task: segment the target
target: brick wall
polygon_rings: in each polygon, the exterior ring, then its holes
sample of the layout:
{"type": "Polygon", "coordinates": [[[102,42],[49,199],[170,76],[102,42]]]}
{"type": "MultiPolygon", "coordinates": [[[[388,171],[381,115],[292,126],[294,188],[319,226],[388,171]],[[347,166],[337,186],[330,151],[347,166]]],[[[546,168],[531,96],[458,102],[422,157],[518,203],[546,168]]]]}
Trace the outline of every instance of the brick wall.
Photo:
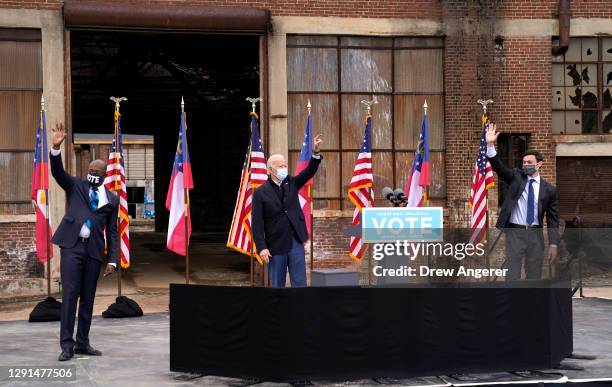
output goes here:
{"type": "MultiPolygon", "coordinates": [[[[449,9],[454,10],[457,16],[462,17],[474,15],[489,17],[493,15],[497,17],[514,19],[519,18],[533,19],[538,18],[557,18],[558,0],[493,0],[489,1],[437,0],[292,0],[127,0],[122,2],[140,4],[171,4],[175,5],[192,4],[219,6],[233,6],[252,7],[270,9],[273,16],[331,16],[350,17],[439,18],[449,9]]],[[[606,18],[612,16],[612,8],[607,0],[576,0],[571,2],[572,17],[597,17],[606,18]]],[[[18,8],[61,9],[64,0],[0,0],[0,8],[18,8]]]]}
{"type": "Polygon", "coordinates": [[[35,223],[29,222],[17,222],[13,223],[0,223],[0,281],[27,278],[44,278],[44,265],[41,264],[36,256],[35,237],[35,223]]]}

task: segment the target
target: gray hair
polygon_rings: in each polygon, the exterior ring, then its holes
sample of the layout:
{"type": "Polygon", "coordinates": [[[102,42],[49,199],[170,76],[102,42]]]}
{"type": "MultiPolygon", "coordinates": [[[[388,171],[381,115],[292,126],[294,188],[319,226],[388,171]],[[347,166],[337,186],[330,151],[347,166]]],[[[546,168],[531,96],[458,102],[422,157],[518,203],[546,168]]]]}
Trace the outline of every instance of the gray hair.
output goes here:
{"type": "Polygon", "coordinates": [[[273,162],[279,160],[279,159],[283,159],[284,161],[284,155],[280,154],[273,154],[268,158],[266,166],[268,167],[266,168],[271,168],[273,162]]]}

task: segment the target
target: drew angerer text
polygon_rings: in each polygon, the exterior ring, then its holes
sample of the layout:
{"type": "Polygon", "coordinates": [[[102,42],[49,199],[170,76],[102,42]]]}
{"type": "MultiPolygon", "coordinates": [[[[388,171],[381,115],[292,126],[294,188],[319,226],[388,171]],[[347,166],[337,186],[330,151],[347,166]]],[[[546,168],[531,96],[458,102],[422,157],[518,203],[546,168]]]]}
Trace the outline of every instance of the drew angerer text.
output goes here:
{"type": "Polygon", "coordinates": [[[395,268],[385,268],[381,266],[376,266],[372,269],[373,273],[376,277],[382,277],[384,276],[395,277],[469,277],[477,279],[490,276],[505,277],[508,269],[466,268],[462,266],[455,268],[431,268],[425,265],[423,265],[416,267],[402,266],[395,268]]]}

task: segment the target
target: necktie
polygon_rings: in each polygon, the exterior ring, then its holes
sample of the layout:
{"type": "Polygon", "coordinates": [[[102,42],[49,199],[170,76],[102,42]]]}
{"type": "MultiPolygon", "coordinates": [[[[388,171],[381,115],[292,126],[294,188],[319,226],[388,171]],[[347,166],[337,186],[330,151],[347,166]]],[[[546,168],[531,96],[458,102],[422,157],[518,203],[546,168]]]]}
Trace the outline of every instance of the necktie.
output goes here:
{"type": "MultiPolygon", "coordinates": [[[[91,207],[94,211],[98,208],[99,196],[97,189],[93,189],[90,195],[90,203],[91,207]]],[[[87,227],[91,230],[92,225],[91,216],[86,222],[87,227]]]]}
{"type": "Polygon", "coordinates": [[[526,215],[527,224],[531,226],[534,221],[534,210],[535,196],[533,187],[534,179],[529,179],[528,193],[527,210],[527,217],[526,215]]]}

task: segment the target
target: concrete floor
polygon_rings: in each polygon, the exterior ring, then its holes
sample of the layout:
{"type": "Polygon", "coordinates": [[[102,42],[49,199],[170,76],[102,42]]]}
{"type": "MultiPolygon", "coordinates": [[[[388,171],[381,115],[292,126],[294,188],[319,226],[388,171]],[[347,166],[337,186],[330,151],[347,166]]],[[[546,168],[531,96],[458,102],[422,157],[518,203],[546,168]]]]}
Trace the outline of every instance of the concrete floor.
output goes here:
{"type": "MultiPolygon", "coordinates": [[[[12,321],[0,322],[0,365],[18,365],[47,366],[73,364],[76,368],[77,381],[57,383],[63,385],[92,386],[227,386],[238,380],[211,376],[195,377],[191,375],[169,372],[169,315],[165,313],[152,313],[140,318],[117,320],[94,317],[90,336],[92,345],[103,351],[104,355],[100,357],[77,356],[69,362],[60,363],[56,360],[59,353],[59,323],[30,323],[23,321],[12,321]]],[[[547,373],[543,378],[556,380],[596,378],[612,378],[612,300],[591,298],[574,300],[574,344],[576,353],[597,355],[596,361],[568,360],[565,363],[584,366],[586,371],[565,371],[541,370],[547,373]]],[[[462,385],[458,381],[447,376],[400,380],[402,385],[462,385]]],[[[466,376],[482,382],[526,380],[507,372],[498,374],[466,376]]],[[[361,380],[348,383],[316,383],[316,385],[350,385],[371,386],[380,385],[370,380],[361,380]]],[[[51,382],[23,382],[11,384],[0,383],[5,385],[47,386],[51,382]]],[[[264,383],[259,386],[272,386],[281,384],[264,383]]]]}

